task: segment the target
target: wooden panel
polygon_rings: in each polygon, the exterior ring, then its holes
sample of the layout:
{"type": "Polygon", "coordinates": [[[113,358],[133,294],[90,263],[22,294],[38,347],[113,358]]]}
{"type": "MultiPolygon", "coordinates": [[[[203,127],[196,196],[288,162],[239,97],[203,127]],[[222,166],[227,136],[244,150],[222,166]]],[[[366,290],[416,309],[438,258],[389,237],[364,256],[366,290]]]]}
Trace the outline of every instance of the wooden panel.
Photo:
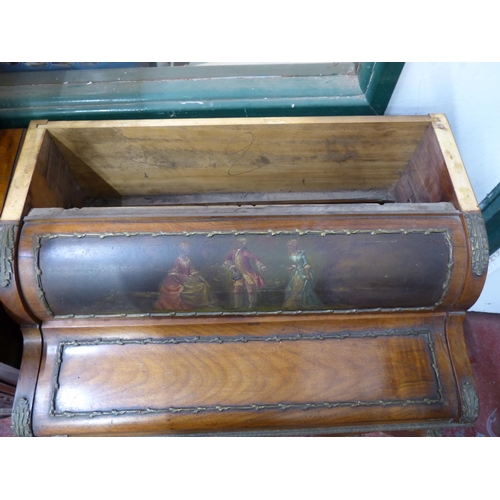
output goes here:
{"type": "Polygon", "coordinates": [[[456,194],[459,207],[463,212],[479,212],[478,203],[458,148],[454,138],[448,121],[445,115],[441,114],[430,115],[433,119],[432,126],[436,135],[439,146],[442,151],[449,177],[453,185],[453,190],[456,194]]]}
{"type": "Polygon", "coordinates": [[[477,301],[483,288],[486,279],[489,261],[488,238],[484,221],[480,212],[476,213],[469,212],[463,215],[463,221],[464,227],[468,240],[468,262],[465,286],[453,309],[456,310],[467,311],[477,301]]]}
{"type": "Polygon", "coordinates": [[[19,221],[23,215],[32,178],[35,169],[38,162],[38,158],[45,135],[45,131],[36,127],[37,123],[33,122],[27,132],[25,139],[12,180],[5,203],[5,207],[1,215],[1,220],[12,221],[19,221]]]}
{"type": "MultiPolygon", "coordinates": [[[[468,260],[462,224],[458,216],[431,214],[424,209],[422,216],[379,206],[376,219],[367,211],[363,214],[331,207],[322,214],[313,209],[314,217],[302,211],[299,219],[292,209],[286,216],[272,216],[273,211],[279,213],[280,207],[245,209],[245,216],[225,217],[229,210],[204,211],[204,215],[192,210],[149,208],[143,219],[138,211],[133,222],[126,217],[91,217],[91,209],[61,217],[26,221],[21,242],[19,264],[23,292],[39,318],[49,319],[54,316],[135,314],[148,315],[240,313],[263,313],[267,311],[284,314],[289,307],[286,302],[287,266],[291,265],[288,241],[295,240],[310,260],[317,295],[322,302],[321,308],[316,302],[301,307],[325,313],[331,312],[344,313],[366,310],[397,310],[406,308],[417,311],[447,308],[455,302],[463,287],[468,260]],[[159,283],[169,274],[180,249],[180,243],[189,243],[191,262],[213,293],[214,300],[187,307],[156,308],[159,283]],[[255,252],[266,268],[259,273],[265,283],[254,290],[256,303],[236,303],[240,291],[245,302],[251,291],[238,289],[225,264],[225,255],[234,249],[240,236],[245,236],[249,252],[255,252]]],[[[115,209],[112,213],[119,214],[123,209],[115,209]]],[[[43,217],[43,211],[39,210],[36,216],[43,217]]]]}
{"type": "Polygon", "coordinates": [[[6,221],[2,220],[0,223],[0,300],[6,311],[11,318],[19,324],[24,325],[32,324],[36,323],[28,307],[21,296],[19,289],[17,266],[17,251],[19,236],[19,221],[6,221]]]}
{"type": "Polygon", "coordinates": [[[38,123],[33,122],[28,131],[25,140],[13,178],[2,216],[2,220],[20,220],[32,207],[52,207],[56,206],[66,208],[76,206],[82,206],[84,202],[84,196],[59,151],[50,137],[44,130],[37,127],[38,123]]]}
{"type": "Polygon", "coordinates": [[[85,199],[83,194],[79,186],[76,182],[64,159],[51,138],[50,135],[46,134],[43,141],[38,157],[37,165],[33,173],[30,187],[27,198],[27,206],[25,212],[29,208],[55,207],[70,208],[83,206],[85,199]]]}
{"type": "Polygon", "coordinates": [[[13,409],[12,424],[14,436],[32,436],[32,415],[35,391],[39,373],[42,351],[42,340],[40,328],[38,326],[22,327],[24,341],[23,350],[23,356],[13,409]]]}
{"type": "Polygon", "coordinates": [[[432,123],[427,130],[421,142],[412,157],[396,188],[396,202],[433,202],[448,201],[453,203],[457,209],[467,212],[478,212],[478,205],[464,165],[446,117],[440,113],[431,115],[432,123]]]}
{"type": "Polygon", "coordinates": [[[15,386],[12,386],[8,384],[6,384],[0,381],[0,395],[3,394],[11,396],[14,396],[15,394],[15,386]]]}
{"type": "Polygon", "coordinates": [[[36,435],[65,434],[135,434],[314,427],[372,422],[423,420],[429,418],[453,418],[458,414],[456,392],[443,333],[443,318],[424,316],[419,320],[406,316],[377,318],[373,317],[327,320],[310,317],[291,320],[269,317],[265,319],[172,320],[111,323],[84,325],[80,322],[44,326],[46,348],[35,406],[34,426],[36,435]]]}
{"type": "Polygon", "coordinates": [[[17,280],[17,253],[18,229],[22,223],[22,217],[33,207],[58,207],[82,206],[84,198],[65,162],[48,134],[43,130],[37,128],[38,123],[34,122],[26,134],[25,140],[10,185],[4,208],[1,215],[0,234],[0,269],[1,273],[0,292],[0,299],[9,315],[22,325],[31,325],[37,322],[33,320],[30,310],[19,293],[17,280]]]}
{"type": "Polygon", "coordinates": [[[6,130],[0,130],[0,213],[1,215],[8,189],[16,157],[21,141],[23,133],[23,129],[8,129],[6,130]]]}
{"type": "Polygon", "coordinates": [[[126,122],[105,122],[96,126],[93,122],[70,122],[50,123],[45,127],[55,139],[87,196],[101,196],[103,192],[116,192],[121,196],[175,195],[209,193],[271,192],[275,193],[307,191],[386,190],[393,188],[419,142],[429,122],[428,118],[395,120],[379,117],[375,118],[313,119],[193,120],[126,122]]]}
{"type": "Polygon", "coordinates": [[[457,199],[446,165],[445,160],[433,127],[429,126],[421,142],[416,149],[410,160],[408,165],[395,189],[396,201],[400,203],[425,203],[452,202],[457,209],[460,208],[457,199]]]}
{"type": "Polygon", "coordinates": [[[13,367],[2,362],[0,362],[0,381],[14,387],[16,386],[19,375],[19,369],[13,367]]]}
{"type": "Polygon", "coordinates": [[[479,293],[486,270],[477,242],[481,232],[476,212],[462,210],[470,200],[457,159],[453,136],[438,114],[432,117],[299,118],[33,123],[12,181],[4,230],[22,232],[17,250],[4,252],[13,269],[3,290],[22,309],[25,303],[42,324],[43,338],[31,319],[24,320],[25,350],[14,414],[21,434],[31,434],[31,416],[35,435],[140,435],[309,429],[380,424],[423,425],[429,422],[467,422],[474,397],[460,322],[454,316],[445,327],[447,310],[467,304],[479,293]],[[189,246],[190,278],[215,290],[220,307],[187,297],[196,286],[183,280],[182,311],[169,303],[162,311],[138,308],[135,299],[170,293],[161,288],[182,253],[189,246]],[[55,208],[82,204],[84,196],[108,198],[117,205],[135,200],[204,203],[206,193],[212,202],[244,201],[246,195],[275,205],[121,208],[66,210],[55,208]],[[235,274],[237,242],[259,255],[251,269],[267,283],[256,291],[235,274]],[[321,301],[324,309],[292,294],[305,282],[321,301]],[[310,266],[295,277],[297,248],[304,251],[310,266]],[[393,199],[400,203],[336,205],[328,201],[385,201],[393,199]],[[289,201],[319,201],[323,204],[283,204],[289,201]],[[22,218],[30,207],[47,207],[22,218]],[[241,291],[246,301],[243,306],[236,298],[241,291]],[[342,291],[344,302],[331,297],[342,291]]]}
{"type": "Polygon", "coordinates": [[[464,330],[463,326],[466,316],[464,312],[460,313],[452,313],[447,320],[446,329],[447,336],[450,353],[457,382],[457,388],[461,402],[461,410],[460,421],[464,423],[472,423],[477,419],[479,412],[479,402],[473,374],[468,355],[464,334],[464,330]]]}
{"type": "Polygon", "coordinates": [[[339,335],[329,340],[327,334],[322,335],[321,350],[317,348],[318,340],[294,339],[287,341],[287,336],[280,336],[277,341],[260,341],[246,336],[240,344],[230,337],[226,342],[220,337],[207,337],[206,343],[164,344],[159,341],[157,345],[135,343],[136,338],[122,345],[114,343],[113,339],[103,340],[95,345],[86,345],[84,340],[78,345],[68,344],[63,347],[55,406],[55,413],[107,412],[132,408],[157,408],[174,413],[176,409],[206,407],[208,411],[216,410],[218,405],[232,407],[237,410],[259,405],[273,409],[280,404],[301,405],[308,403],[319,407],[325,400],[330,402],[422,399],[426,397],[438,399],[437,388],[430,362],[418,363],[420,357],[427,357],[427,340],[424,334],[412,337],[396,333],[367,340],[345,339],[338,343],[339,335]],[[349,363],[351,378],[349,384],[338,383],[347,368],[346,360],[352,352],[356,352],[357,361],[349,363]],[[406,356],[408,363],[396,372],[388,352],[397,357],[406,356]],[[354,394],[349,392],[350,384],[358,386],[364,382],[354,394]],[[387,387],[386,380],[394,380],[395,386],[387,387]],[[224,358],[224,366],[219,362],[224,358]]]}

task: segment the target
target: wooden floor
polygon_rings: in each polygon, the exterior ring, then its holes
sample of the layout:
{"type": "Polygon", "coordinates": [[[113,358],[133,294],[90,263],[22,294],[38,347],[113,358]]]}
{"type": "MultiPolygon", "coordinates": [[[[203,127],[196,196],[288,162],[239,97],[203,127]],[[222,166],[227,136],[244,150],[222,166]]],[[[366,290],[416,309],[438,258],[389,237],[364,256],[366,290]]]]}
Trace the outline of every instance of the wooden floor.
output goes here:
{"type": "MultiPolygon", "coordinates": [[[[479,416],[473,426],[467,427],[443,429],[439,431],[397,432],[373,432],[362,435],[367,437],[408,436],[476,437],[500,437],[500,314],[494,314],[469,312],[465,325],[465,335],[470,359],[476,382],[480,403],[480,409],[479,416]]],[[[11,425],[11,417],[0,417],[0,437],[12,436],[11,425]]]]}

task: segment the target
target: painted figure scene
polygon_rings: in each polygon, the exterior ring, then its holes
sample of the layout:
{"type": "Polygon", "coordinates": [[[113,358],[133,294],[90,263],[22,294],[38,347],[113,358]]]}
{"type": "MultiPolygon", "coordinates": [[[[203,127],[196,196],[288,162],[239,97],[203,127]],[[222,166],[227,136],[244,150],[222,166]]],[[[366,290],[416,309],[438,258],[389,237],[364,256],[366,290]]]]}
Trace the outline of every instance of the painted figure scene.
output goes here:
{"type": "Polygon", "coordinates": [[[42,275],[43,290],[47,301],[56,315],[85,314],[89,311],[99,314],[173,314],[223,312],[319,311],[337,309],[400,307],[432,307],[442,296],[449,257],[449,247],[445,235],[440,233],[388,234],[293,234],[222,234],[166,235],[138,234],[131,237],[120,236],[53,239],[41,242],[40,269],[51,269],[42,275]],[[69,257],[62,263],[56,256],[62,252],[69,257]],[[67,283],[68,274],[75,277],[74,283],[67,283]],[[83,245],[87,261],[80,258],[83,245]],[[99,269],[91,269],[94,262],[100,262],[99,269]]]}
{"type": "MultiPolygon", "coordinates": [[[[155,304],[155,309],[169,311],[208,310],[221,308],[225,310],[233,309],[240,311],[262,309],[269,303],[269,294],[273,292],[272,300],[280,307],[287,310],[320,309],[325,307],[314,291],[314,272],[309,264],[304,250],[299,249],[297,239],[291,239],[287,242],[288,256],[290,265],[286,266],[285,260],[272,272],[259,256],[248,249],[248,237],[237,237],[232,247],[224,256],[222,266],[215,264],[204,266],[213,283],[219,284],[225,282],[225,291],[215,284],[215,292],[202,274],[195,266],[190,255],[192,244],[185,240],[178,245],[178,256],[159,288],[159,297],[155,304]],[[277,302],[279,291],[285,288],[280,306],[277,302]],[[284,277],[284,265],[288,274],[288,282],[284,277]]],[[[271,255],[267,252],[263,259],[275,263],[271,255]]]]}

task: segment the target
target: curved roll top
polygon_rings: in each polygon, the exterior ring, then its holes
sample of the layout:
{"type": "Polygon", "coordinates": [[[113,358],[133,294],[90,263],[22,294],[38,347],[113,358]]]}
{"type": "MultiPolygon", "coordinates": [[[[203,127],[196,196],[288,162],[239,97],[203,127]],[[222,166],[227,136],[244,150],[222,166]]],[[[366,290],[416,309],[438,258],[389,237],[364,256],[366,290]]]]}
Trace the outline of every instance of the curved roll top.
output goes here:
{"type": "Polygon", "coordinates": [[[190,210],[159,208],[139,211],[133,219],[116,208],[106,218],[98,208],[75,211],[36,210],[26,221],[21,237],[20,267],[22,288],[37,317],[44,319],[70,317],[200,316],[323,313],[426,311],[449,309],[461,294],[465,284],[468,254],[464,229],[458,213],[443,204],[425,208],[425,215],[404,207],[367,206],[365,215],[348,207],[291,207],[246,209],[235,216],[236,209],[208,209],[196,215],[190,210]],[[376,210],[376,219],[367,215],[376,210]]]}

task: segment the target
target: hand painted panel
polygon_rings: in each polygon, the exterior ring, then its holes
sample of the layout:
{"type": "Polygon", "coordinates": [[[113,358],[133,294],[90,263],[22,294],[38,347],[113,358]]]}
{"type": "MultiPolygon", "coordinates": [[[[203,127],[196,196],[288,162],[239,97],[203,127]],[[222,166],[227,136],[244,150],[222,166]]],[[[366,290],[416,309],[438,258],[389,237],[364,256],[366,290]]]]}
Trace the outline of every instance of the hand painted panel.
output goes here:
{"type": "Polygon", "coordinates": [[[160,315],[292,313],[388,309],[433,309],[439,305],[447,291],[453,264],[453,251],[449,232],[445,229],[361,230],[249,232],[143,233],[108,233],[40,235],[37,239],[35,264],[39,294],[49,314],[57,316],[102,315],[160,315]]]}

